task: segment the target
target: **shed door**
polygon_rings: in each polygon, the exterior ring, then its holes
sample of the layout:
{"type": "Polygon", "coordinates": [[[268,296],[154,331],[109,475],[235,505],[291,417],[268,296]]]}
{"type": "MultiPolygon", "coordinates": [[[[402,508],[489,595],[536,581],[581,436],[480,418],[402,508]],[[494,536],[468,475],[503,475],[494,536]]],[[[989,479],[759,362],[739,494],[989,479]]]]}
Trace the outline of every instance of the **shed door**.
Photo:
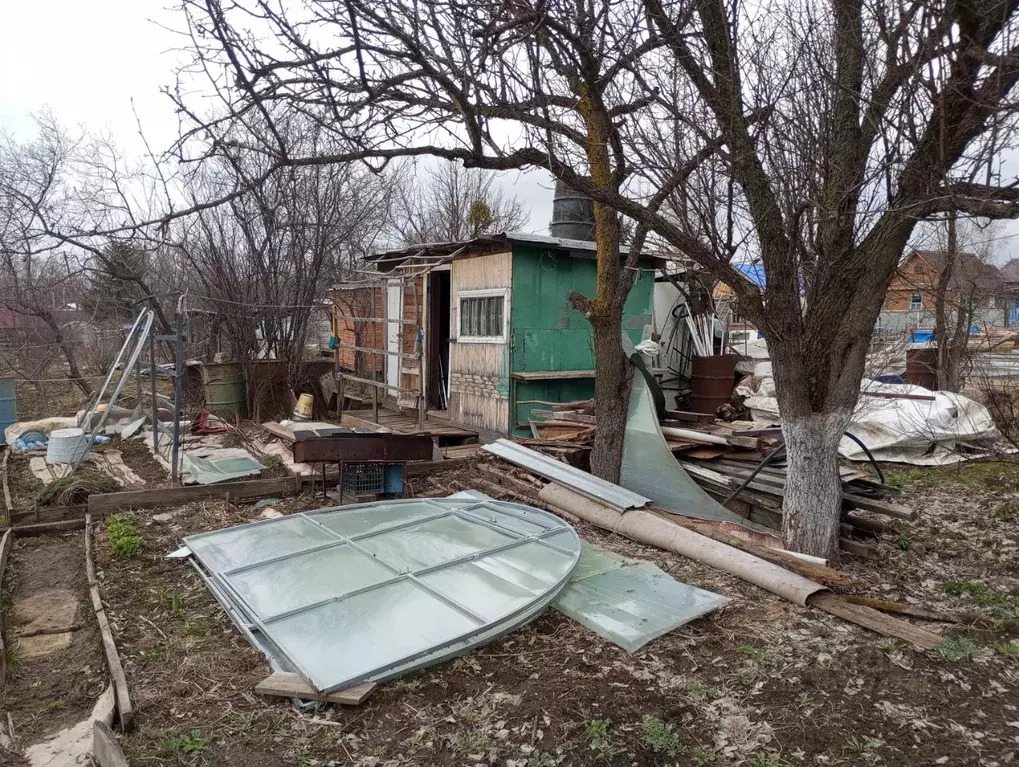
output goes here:
{"type": "MultiPolygon", "coordinates": [[[[386,359],[386,383],[391,387],[399,387],[400,381],[400,358],[396,356],[399,351],[399,341],[401,324],[397,322],[386,322],[386,348],[388,353],[386,359]]],[[[387,319],[401,319],[402,297],[402,284],[398,281],[391,281],[387,286],[387,319]]],[[[399,398],[399,391],[390,389],[390,395],[399,398]]]]}

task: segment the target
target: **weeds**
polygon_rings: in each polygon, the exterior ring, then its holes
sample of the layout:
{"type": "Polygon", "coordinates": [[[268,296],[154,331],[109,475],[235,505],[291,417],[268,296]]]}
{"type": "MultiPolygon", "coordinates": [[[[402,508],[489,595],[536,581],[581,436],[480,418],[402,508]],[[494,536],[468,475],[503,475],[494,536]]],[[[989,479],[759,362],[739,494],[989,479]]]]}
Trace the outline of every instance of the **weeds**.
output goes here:
{"type": "Polygon", "coordinates": [[[476,754],[484,752],[488,747],[489,743],[489,739],[484,733],[471,730],[460,730],[454,737],[449,740],[450,747],[453,752],[459,754],[476,754]]]}
{"type": "Polygon", "coordinates": [[[211,744],[211,739],[202,735],[201,730],[195,729],[188,733],[181,735],[175,736],[167,741],[167,748],[172,751],[184,754],[199,754],[205,751],[211,744]]]}
{"type": "Polygon", "coordinates": [[[1011,615],[1016,609],[1012,599],[988,586],[985,582],[978,580],[949,580],[943,584],[942,589],[945,593],[954,596],[968,595],[975,605],[991,609],[1001,615],[1011,615]]]}
{"type": "Polygon", "coordinates": [[[687,694],[693,702],[703,702],[714,696],[714,689],[697,680],[691,680],[686,683],[687,694]]]}
{"type": "Polygon", "coordinates": [[[1019,520],[1019,502],[1015,501],[1009,501],[1001,504],[996,511],[996,515],[999,520],[1003,522],[1014,522],[1019,520]]]}
{"type": "Polygon", "coordinates": [[[663,754],[673,758],[686,753],[686,748],[679,739],[672,725],[655,716],[646,717],[641,726],[644,741],[655,754],[663,754]]]}
{"type": "Polygon", "coordinates": [[[593,719],[586,722],[586,731],[591,749],[597,752],[600,757],[608,761],[612,759],[624,750],[612,744],[610,736],[611,719],[593,719]]]}
{"type": "Polygon", "coordinates": [[[129,516],[122,514],[116,514],[107,519],[107,532],[112,553],[118,557],[130,557],[138,553],[142,547],[142,538],[136,526],[129,516]]]}
{"type": "Polygon", "coordinates": [[[712,751],[702,746],[697,746],[690,755],[694,763],[700,767],[707,765],[714,765],[716,762],[716,756],[712,751]]]}
{"type": "Polygon", "coordinates": [[[955,662],[965,660],[970,660],[978,653],[980,648],[971,638],[964,636],[950,636],[944,638],[934,651],[939,655],[946,660],[955,662]]]}

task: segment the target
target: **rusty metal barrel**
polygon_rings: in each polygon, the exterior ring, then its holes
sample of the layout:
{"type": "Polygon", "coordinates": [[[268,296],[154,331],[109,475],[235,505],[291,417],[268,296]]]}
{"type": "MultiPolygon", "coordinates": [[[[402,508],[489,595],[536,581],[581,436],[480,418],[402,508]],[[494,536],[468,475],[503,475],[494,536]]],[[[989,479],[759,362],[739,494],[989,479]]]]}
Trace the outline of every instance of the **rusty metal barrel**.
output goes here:
{"type": "Polygon", "coordinates": [[[938,351],[935,346],[909,349],[906,352],[906,381],[910,384],[920,386],[933,391],[938,389],[937,377],[938,351]]]}
{"type": "Polygon", "coordinates": [[[735,355],[700,356],[695,355],[692,361],[690,411],[714,415],[719,407],[729,402],[735,381],[735,355]]]}

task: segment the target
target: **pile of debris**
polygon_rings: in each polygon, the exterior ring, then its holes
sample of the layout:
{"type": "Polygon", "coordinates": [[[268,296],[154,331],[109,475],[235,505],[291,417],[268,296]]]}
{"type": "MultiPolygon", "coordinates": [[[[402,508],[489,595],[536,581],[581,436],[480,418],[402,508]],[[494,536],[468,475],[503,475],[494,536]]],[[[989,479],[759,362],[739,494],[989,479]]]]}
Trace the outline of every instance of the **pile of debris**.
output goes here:
{"type": "MultiPolygon", "coordinates": [[[[676,467],[713,499],[739,518],[766,530],[781,531],[786,468],[781,428],[762,426],[749,422],[720,422],[707,414],[667,410],[664,418],[658,421],[658,430],[668,450],[676,458],[676,467]]],[[[843,487],[843,511],[841,545],[845,552],[864,557],[875,554],[875,540],[890,530],[888,520],[911,520],[916,518],[912,510],[895,502],[901,491],[883,483],[880,466],[874,465],[881,481],[874,481],[868,474],[844,467],[840,469],[843,487]]],[[[593,401],[580,401],[532,411],[532,432],[541,439],[516,439],[518,444],[533,448],[578,468],[587,469],[589,454],[597,426],[593,411],[593,401]]],[[[639,378],[634,386],[640,391],[644,386],[639,378]]],[[[651,413],[646,411],[640,414],[646,422],[651,413]]],[[[668,461],[659,454],[658,461],[668,461]]],[[[509,487],[516,493],[520,488],[509,487]]]]}

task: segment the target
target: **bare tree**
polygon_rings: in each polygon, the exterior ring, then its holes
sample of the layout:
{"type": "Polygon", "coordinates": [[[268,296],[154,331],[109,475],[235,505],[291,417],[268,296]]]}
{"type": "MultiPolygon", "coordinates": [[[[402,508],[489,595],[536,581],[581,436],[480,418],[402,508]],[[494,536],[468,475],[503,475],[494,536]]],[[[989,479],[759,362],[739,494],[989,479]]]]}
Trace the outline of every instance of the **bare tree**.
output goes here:
{"type": "Polygon", "coordinates": [[[990,228],[982,229],[968,221],[959,222],[955,212],[949,212],[942,226],[937,227],[934,238],[939,247],[932,265],[937,270],[934,290],[935,338],[938,350],[937,376],[939,390],[958,392],[962,386],[963,364],[967,356],[969,341],[977,310],[983,306],[994,307],[1003,286],[998,271],[990,262],[992,254],[990,228]]]}
{"type": "Polygon", "coordinates": [[[407,245],[428,243],[465,241],[487,232],[518,231],[528,224],[529,214],[525,206],[515,197],[506,195],[496,183],[496,174],[476,168],[466,168],[461,163],[441,161],[438,165],[410,178],[403,178],[395,190],[392,228],[396,239],[407,245]]]}
{"type": "MultiPolygon", "coordinates": [[[[176,252],[192,274],[196,287],[193,306],[204,306],[220,315],[234,358],[244,362],[261,356],[288,361],[288,381],[293,388],[300,374],[310,317],[316,305],[321,308],[331,281],[346,272],[380,234],[387,221],[392,184],[388,178],[348,164],[282,169],[266,176],[263,182],[219,205],[208,207],[175,222],[164,236],[165,245],[176,252]]],[[[190,202],[196,207],[257,175],[263,175],[264,157],[231,151],[205,163],[187,187],[190,202]]],[[[304,141],[314,141],[314,131],[303,134],[304,141]]]]}
{"type": "Polygon", "coordinates": [[[836,559],[841,494],[836,449],[856,401],[870,337],[888,284],[917,222],[950,209],[969,216],[1012,217],[1019,214],[1019,187],[1001,181],[1000,150],[1015,144],[1014,90],[1019,75],[1018,4],[1009,1],[837,0],[822,4],[801,0],[593,0],[589,2],[501,0],[467,4],[436,0],[336,0],[293,8],[255,0],[184,0],[198,70],[216,73],[220,109],[214,121],[177,99],[202,135],[215,135],[237,120],[301,112],[331,131],[337,142],[331,153],[303,155],[270,130],[254,148],[281,165],[322,164],[360,158],[380,164],[398,156],[433,155],[492,170],[539,166],[596,200],[598,285],[595,297],[573,296],[594,327],[599,431],[591,466],[603,477],[617,476],[627,376],[617,330],[633,264],[619,268],[617,210],[638,223],[637,243],[651,230],[712,277],[731,285],[745,315],[765,334],[773,360],[790,465],[784,507],[784,542],[794,549],[836,559]],[[762,261],[768,281],[763,293],[728,266],[734,246],[762,261]]]}

